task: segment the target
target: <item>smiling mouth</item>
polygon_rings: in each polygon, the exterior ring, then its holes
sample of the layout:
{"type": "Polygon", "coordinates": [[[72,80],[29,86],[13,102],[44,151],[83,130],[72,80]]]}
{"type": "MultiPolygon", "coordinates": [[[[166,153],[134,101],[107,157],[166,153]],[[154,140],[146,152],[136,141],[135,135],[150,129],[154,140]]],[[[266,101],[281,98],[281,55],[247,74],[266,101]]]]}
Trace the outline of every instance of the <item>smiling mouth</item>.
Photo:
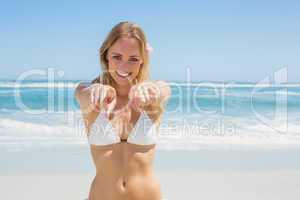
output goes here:
{"type": "Polygon", "coordinates": [[[120,70],[116,70],[116,74],[120,77],[125,78],[129,77],[132,73],[133,72],[125,72],[120,70]]]}

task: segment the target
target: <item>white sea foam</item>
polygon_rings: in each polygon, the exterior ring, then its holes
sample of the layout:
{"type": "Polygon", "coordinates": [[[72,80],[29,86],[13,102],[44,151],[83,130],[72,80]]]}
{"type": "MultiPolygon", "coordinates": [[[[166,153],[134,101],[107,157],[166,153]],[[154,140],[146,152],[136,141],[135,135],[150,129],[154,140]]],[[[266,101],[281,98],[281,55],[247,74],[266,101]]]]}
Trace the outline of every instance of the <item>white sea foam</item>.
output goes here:
{"type": "MultiPolygon", "coordinates": [[[[260,84],[254,83],[245,83],[223,82],[225,83],[217,82],[202,82],[198,83],[192,82],[194,83],[182,82],[176,82],[168,81],[169,84],[175,86],[184,86],[201,87],[206,88],[204,87],[212,88],[216,87],[217,88],[223,88],[221,87],[230,88],[251,88],[255,87],[260,88],[281,87],[290,87],[292,88],[297,87],[295,88],[300,87],[300,84],[298,83],[273,84],[258,83],[260,84]]],[[[76,81],[61,81],[49,82],[43,81],[37,82],[39,81],[33,82],[27,82],[5,81],[0,81],[0,88],[13,88],[15,87],[28,88],[75,88],[80,82],[81,81],[74,82],[76,81]]]]}
{"type": "Polygon", "coordinates": [[[12,82],[0,82],[0,88],[76,88],[76,87],[79,83],[80,82],[74,83],[76,82],[14,82],[10,81],[12,82]]]}
{"type": "Polygon", "coordinates": [[[220,83],[208,82],[194,83],[182,82],[169,82],[170,85],[177,86],[188,86],[197,87],[222,88],[251,88],[255,87],[260,88],[281,87],[300,87],[300,84],[298,83],[294,83],[278,84],[272,83],[268,84],[262,83],[232,83],[228,82],[220,83]]]}
{"type": "Polygon", "coordinates": [[[3,136],[17,139],[22,138],[40,138],[40,139],[49,137],[56,138],[65,138],[69,137],[80,138],[83,136],[74,132],[76,131],[75,127],[70,126],[58,125],[56,126],[38,123],[20,121],[11,119],[0,119],[0,137],[2,138],[3,136]]]}
{"type": "MultiPolygon", "coordinates": [[[[160,132],[158,136],[158,149],[175,150],[183,149],[188,150],[194,150],[206,148],[234,147],[249,146],[260,148],[265,148],[269,147],[276,148],[284,146],[287,147],[300,147],[300,125],[290,124],[287,133],[283,134],[276,132],[272,128],[259,124],[249,126],[245,126],[246,122],[237,122],[240,127],[234,132],[210,132],[210,130],[203,131],[203,127],[193,127],[180,126],[175,129],[163,127],[160,128],[160,132]]],[[[8,119],[0,119],[0,146],[3,148],[28,148],[36,146],[44,146],[65,144],[80,145],[87,144],[86,136],[83,133],[82,126],[80,132],[77,127],[66,125],[59,125],[55,126],[44,124],[34,123],[8,119]]]]}

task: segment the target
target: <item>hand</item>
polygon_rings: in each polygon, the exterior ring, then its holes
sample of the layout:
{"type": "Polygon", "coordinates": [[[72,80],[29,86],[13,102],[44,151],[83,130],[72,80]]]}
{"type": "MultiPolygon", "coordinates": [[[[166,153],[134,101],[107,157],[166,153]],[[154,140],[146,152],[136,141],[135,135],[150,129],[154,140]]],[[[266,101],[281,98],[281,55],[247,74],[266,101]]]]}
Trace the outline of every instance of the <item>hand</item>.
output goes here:
{"type": "Polygon", "coordinates": [[[105,85],[97,83],[90,86],[89,85],[90,90],[90,94],[91,102],[95,111],[100,112],[101,110],[105,110],[108,115],[112,110],[113,110],[116,105],[116,100],[117,100],[116,96],[116,92],[114,88],[108,85],[105,85]]]}
{"type": "Polygon", "coordinates": [[[131,87],[128,97],[129,95],[129,106],[130,106],[134,109],[139,111],[144,110],[146,106],[153,105],[157,103],[160,95],[160,91],[158,86],[153,82],[145,82],[132,86],[132,89],[131,87]]]}

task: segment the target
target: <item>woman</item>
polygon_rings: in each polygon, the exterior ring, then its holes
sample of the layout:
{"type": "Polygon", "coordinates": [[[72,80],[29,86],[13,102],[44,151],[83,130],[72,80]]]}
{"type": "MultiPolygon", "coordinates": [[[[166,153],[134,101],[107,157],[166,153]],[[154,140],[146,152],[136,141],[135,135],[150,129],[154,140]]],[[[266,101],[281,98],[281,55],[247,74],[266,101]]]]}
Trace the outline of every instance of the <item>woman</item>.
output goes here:
{"type": "Polygon", "coordinates": [[[90,146],[92,156],[96,169],[96,175],[91,185],[89,196],[89,200],[161,200],[162,197],[160,184],[153,172],[153,164],[155,149],[160,121],[165,104],[171,92],[170,88],[166,82],[162,81],[150,81],[148,72],[149,50],[144,32],[138,25],[128,22],[121,22],[113,28],[100,48],[100,57],[103,74],[87,85],[82,83],[78,85],[75,92],[76,98],[79,103],[85,124],[85,128],[90,146]]]}

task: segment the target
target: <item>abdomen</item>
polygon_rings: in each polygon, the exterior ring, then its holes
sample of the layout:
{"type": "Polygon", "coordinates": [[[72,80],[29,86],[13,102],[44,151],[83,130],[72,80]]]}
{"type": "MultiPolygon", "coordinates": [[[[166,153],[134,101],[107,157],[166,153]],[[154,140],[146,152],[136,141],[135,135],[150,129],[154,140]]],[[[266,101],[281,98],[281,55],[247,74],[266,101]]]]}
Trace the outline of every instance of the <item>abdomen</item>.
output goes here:
{"type": "Polygon", "coordinates": [[[152,164],[154,156],[154,146],[138,146],[126,143],[119,143],[112,146],[91,148],[92,155],[96,168],[97,173],[90,190],[90,200],[141,200],[139,199],[148,200],[161,200],[161,193],[160,184],[158,180],[155,176],[152,170],[152,164]]]}

